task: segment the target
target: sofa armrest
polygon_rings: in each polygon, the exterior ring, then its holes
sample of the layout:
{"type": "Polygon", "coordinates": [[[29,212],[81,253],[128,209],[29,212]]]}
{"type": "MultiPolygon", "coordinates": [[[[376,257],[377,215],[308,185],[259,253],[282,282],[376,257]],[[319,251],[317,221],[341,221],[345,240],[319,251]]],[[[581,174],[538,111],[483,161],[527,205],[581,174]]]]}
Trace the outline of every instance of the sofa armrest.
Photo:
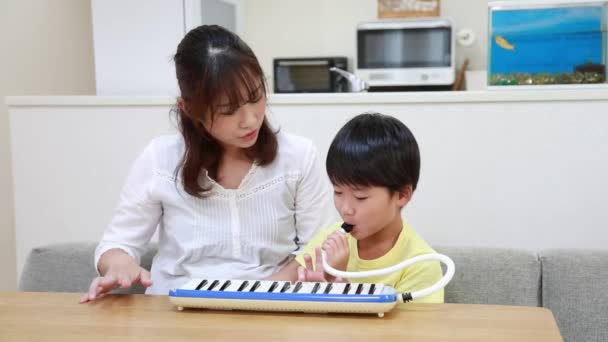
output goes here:
{"type": "Polygon", "coordinates": [[[539,253],[542,264],[542,298],[543,306],[552,310],[565,341],[608,341],[608,250],[595,250],[550,249],[539,253]]]}

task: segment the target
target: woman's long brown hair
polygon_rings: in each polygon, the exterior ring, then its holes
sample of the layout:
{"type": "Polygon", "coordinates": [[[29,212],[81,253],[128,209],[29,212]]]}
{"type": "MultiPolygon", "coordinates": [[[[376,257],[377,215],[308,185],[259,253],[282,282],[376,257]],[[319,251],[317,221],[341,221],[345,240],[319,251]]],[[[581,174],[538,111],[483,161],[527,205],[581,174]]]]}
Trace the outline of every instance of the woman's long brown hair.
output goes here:
{"type": "MultiPolygon", "coordinates": [[[[253,51],[235,34],[219,26],[213,25],[203,25],[192,30],[181,40],[174,57],[177,79],[183,101],[182,105],[175,108],[178,126],[185,143],[185,150],[181,161],[176,170],[176,177],[181,170],[183,187],[188,194],[197,197],[203,197],[210,189],[210,184],[205,184],[201,175],[205,169],[211,178],[216,179],[223,152],[220,143],[209,134],[203,123],[214,118],[219,112],[221,106],[221,113],[233,113],[241,106],[249,102],[256,102],[266,96],[266,81],[261,67],[253,51]],[[219,103],[223,99],[228,102],[219,103]]],[[[245,151],[246,156],[260,165],[267,165],[275,159],[278,147],[276,135],[265,118],[259,132],[257,142],[245,151]]]]}

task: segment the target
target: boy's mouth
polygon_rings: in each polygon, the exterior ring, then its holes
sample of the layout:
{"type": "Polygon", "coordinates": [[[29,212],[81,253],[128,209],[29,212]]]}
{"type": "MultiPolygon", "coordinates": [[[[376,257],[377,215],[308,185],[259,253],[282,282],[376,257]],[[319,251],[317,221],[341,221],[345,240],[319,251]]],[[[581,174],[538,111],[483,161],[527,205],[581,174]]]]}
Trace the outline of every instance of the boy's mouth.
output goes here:
{"type": "Polygon", "coordinates": [[[354,225],[344,222],[341,227],[342,228],[344,232],[349,233],[353,230],[354,226],[354,225]]]}

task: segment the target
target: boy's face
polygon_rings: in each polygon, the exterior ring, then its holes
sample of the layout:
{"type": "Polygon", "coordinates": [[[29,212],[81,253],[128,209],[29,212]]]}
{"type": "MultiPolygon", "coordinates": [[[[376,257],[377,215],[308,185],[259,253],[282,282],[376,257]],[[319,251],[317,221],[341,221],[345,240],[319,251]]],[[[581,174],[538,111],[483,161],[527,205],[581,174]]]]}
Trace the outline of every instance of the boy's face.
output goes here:
{"type": "Polygon", "coordinates": [[[334,185],[334,198],[335,206],[344,221],[354,226],[350,234],[357,240],[362,240],[372,236],[381,231],[385,228],[395,224],[401,224],[401,208],[407,204],[412,194],[411,187],[400,193],[391,193],[386,187],[372,186],[359,187],[348,185],[334,185]]]}

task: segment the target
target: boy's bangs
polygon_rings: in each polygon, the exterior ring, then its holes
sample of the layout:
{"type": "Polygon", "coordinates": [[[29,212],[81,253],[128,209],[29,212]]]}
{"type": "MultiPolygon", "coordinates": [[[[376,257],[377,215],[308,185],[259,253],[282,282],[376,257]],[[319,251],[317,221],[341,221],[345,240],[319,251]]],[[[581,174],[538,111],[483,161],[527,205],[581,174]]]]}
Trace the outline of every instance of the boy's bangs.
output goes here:
{"type": "Polygon", "coordinates": [[[373,186],[378,185],[375,181],[379,173],[383,171],[375,168],[374,155],[366,146],[350,142],[352,143],[349,145],[336,146],[336,150],[328,156],[326,166],[331,183],[335,185],[343,185],[357,187],[373,186]]]}

